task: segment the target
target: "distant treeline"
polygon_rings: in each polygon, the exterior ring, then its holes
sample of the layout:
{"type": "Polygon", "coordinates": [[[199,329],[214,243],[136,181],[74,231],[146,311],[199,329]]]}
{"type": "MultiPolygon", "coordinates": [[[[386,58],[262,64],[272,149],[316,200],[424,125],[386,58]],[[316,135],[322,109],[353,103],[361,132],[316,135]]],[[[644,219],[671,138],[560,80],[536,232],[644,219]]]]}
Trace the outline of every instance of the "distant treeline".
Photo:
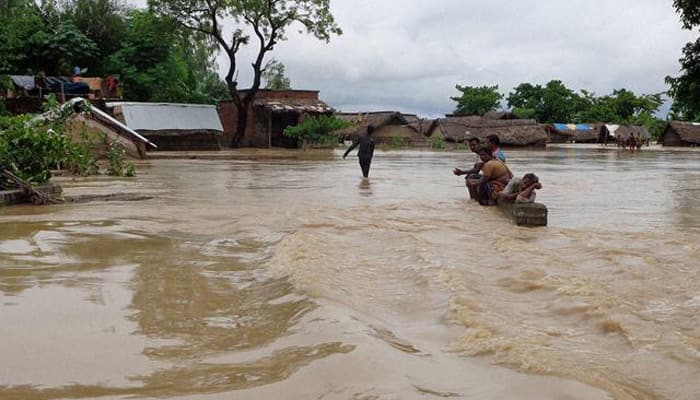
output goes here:
{"type": "MultiPolygon", "coordinates": [[[[553,80],[544,85],[525,83],[518,85],[505,99],[508,106],[517,117],[537,120],[542,123],[594,123],[598,122],[642,125],[646,126],[656,138],[664,127],[664,121],[654,117],[663,103],[662,94],[638,94],[626,89],[614,90],[610,95],[598,96],[586,90],[577,93],[573,90],[568,88],[559,80],[553,80]]],[[[461,115],[481,115],[501,108],[505,96],[499,92],[498,85],[477,87],[456,85],[461,96],[451,98],[458,104],[453,113],[461,115]]]]}

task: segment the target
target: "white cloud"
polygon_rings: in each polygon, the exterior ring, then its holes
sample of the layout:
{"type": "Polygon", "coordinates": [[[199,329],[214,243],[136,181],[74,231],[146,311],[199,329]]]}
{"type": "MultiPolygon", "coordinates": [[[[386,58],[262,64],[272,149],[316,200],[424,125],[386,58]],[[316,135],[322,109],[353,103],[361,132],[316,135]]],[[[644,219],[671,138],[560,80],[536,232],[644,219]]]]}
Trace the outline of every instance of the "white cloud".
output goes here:
{"type": "MultiPolygon", "coordinates": [[[[623,87],[643,93],[665,92],[664,76],[677,74],[682,45],[694,38],[694,34],[683,30],[670,0],[435,0],[431,1],[413,0],[398,1],[380,0],[332,0],[332,11],[344,34],[327,44],[290,29],[288,40],[278,45],[272,56],[284,63],[294,89],[320,89],[322,99],[337,108],[346,111],[388,109],[425,114],[452,112],[455,104],[448,98],[456,94],[455,85],[498,85],[505,94],[521,82],[544,83],[551,79],[561,79],[569,88],[591,90],[601,95],[623,87]]],[[[250,84],[252,49],[241,53],[239,80],[242,88],[250,84]]]]}

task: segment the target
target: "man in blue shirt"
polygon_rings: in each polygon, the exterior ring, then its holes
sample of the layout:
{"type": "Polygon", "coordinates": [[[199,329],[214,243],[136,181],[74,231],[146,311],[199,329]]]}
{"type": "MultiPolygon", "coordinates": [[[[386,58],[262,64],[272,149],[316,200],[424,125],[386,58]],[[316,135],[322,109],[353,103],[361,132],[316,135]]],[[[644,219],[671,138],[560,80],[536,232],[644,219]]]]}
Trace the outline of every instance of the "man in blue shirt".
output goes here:
{"type": "Polygon", "coordinates": [[[497,135],[493,134],[486,137],[486,143],[487,147],[491,150],[493,158],[501,161],[505,163],[506,161],[506,157],[504,153],[500,148],[500,140],[497,135]]]}

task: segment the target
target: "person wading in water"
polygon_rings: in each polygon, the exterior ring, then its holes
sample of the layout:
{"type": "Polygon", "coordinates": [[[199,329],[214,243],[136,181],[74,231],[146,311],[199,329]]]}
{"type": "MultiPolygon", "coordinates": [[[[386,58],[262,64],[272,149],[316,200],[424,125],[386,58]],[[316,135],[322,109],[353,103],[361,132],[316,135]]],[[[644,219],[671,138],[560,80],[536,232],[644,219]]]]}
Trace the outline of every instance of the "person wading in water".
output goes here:
{"type": "Polygon", "coordinates": [[[358,156],[363,175],[364,178],[368,178],[375,145],[373,138],[371,137],[374,130],[374,126],[368,125],[366,134],[358,138],[346,151],[343,156],[344,160],[348,154],[359,145],[358,156]]]}

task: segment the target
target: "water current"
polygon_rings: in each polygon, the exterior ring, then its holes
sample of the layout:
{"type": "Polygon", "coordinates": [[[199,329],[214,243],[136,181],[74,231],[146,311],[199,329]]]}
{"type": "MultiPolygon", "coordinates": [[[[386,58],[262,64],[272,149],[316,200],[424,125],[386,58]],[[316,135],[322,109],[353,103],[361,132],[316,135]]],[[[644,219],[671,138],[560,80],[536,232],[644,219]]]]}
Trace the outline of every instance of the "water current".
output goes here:
{"type": "Polygon", "coordinates": [[[472,157],[462,152],[377,152],[369,182],[362,181],[356,159],[341,160],[341,152],[236,151],[189,159],[156,159],[139,163],[137,179],[60,179],[67,194],[139,193],[153,197],[144,201],[8,207],[0,210],[0,399],[167,398],[206,399],[342,399],[365,400],[406,399],[698,399],[700,395],[700,150],[648,148],[635,152],[592,146],[567,145],[540,150],[509,150],[509,164],[517,175],[535,171],[544,183],[537,200],[549,206],[548,228],[517,228],[496,208],[485,208],[467,200],[463,180],[450,174],[454,166],[467,166],[472,157]]]}

